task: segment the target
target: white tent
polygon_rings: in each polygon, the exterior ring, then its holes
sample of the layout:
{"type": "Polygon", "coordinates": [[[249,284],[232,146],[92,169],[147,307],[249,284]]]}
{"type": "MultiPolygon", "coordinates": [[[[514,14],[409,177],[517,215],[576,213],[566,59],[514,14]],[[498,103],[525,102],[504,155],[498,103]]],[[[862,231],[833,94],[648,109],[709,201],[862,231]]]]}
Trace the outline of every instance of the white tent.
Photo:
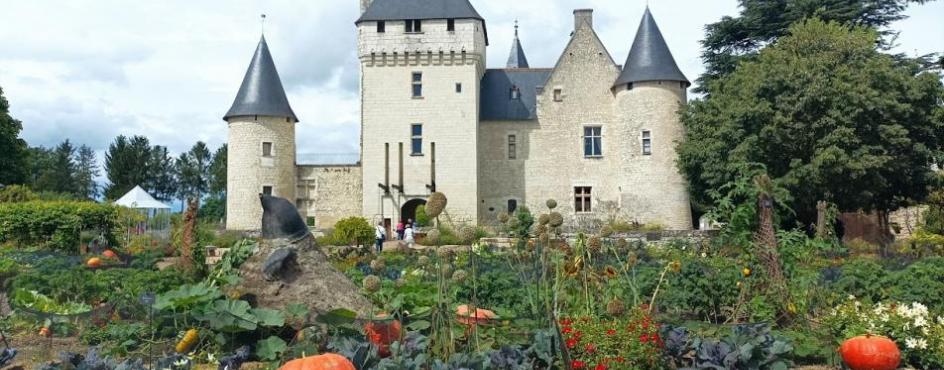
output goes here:
{"type": "Polygon", "coordinates": [[[129,208],[140,209],[168,209],[172,208],[158,201],[145,191],[139,186],[136,186],[123,196],[114,202],[117,205],[124,206],[129,208]]]}
{"type": "Polygon", "coordinates": [[[144,218],[137,218],[128,213],[127,226],[127,231],[125,237],[126,244],[135,235],[144,235],[151,239],[156,238],[165,238],[169,235],[170,217],[170,213],[171,207],[158,201],[139,186],[136,186],[123,196],[114,202],[117,205],[129,208],[136,211],[144,218]]]}

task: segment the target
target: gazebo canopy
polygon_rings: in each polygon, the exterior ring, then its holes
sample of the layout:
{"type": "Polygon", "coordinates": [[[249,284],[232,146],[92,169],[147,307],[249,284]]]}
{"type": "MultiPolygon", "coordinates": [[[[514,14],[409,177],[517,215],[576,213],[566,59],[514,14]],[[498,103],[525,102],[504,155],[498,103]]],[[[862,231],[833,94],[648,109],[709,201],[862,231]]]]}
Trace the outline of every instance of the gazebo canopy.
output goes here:
{"type": "Polygon", "coordinates": [[[114,202],[118,205],[136,209],[170,209],[171,207],[160,202],[154,198],[139,186],[135,186],[133,189],[114,202]]]}

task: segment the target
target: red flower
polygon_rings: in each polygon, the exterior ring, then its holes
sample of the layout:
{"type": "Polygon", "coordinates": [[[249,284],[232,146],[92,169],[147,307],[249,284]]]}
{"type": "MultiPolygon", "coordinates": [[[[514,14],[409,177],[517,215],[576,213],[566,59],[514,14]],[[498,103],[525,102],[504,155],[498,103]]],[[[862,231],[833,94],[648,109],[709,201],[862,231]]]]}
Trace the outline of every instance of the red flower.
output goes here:
{"type": "Polygon", "coordinates": [[[564,334],[569,334],[573,332],[573,329],[571,327],[567,326],[565,327],[563,327],[562,332],[564,334]]]}
{"type": "Polygon", "coordinates": [[[621,356],[617,356],[619,357],[616,357],[616,361],[620,363],[622,363],[626,360],[621,356]]]}
{"type": "Polygon", "coordinates": [[[599,364],[593,369],[596,370],[606,370],[609,368],[604,364],[599,364]]]}
{"type": "Polygon", "coordinates": [[[563,325],[567,326],[572,324],[574,322],[570,319],[565,318],[560,320],[560,324],[563,325]]]}
{"type": "Polygon", "coordinates": [[[660,340],[660,338],[658,334],[656,333],[652,334],[650,334],[649,339],[654,342],[659,342],[660,340]]]}
{"type": "Polygon", "coordinates": [[[585,351],[589,353],[591,353],[595,352],[595,347],[593,346],[594,345],[589,343],[585,345],[585,351]]]}
{"type": "Polygon", "coordinates": [[[649,322],[650,321],[647,320],[643,321],[642,326],[643,329],[648,329],[649,327],[649,322]]]}
{"type": "Polygon", "coordinates": [[[644,334],[639,337],[640,342],[645,343],[648,341],[648,336],[645,334],[644,334]]]}
{"type": "Polygon", "coordinates": [[[577,344],[577,340],[575,339],[568,339],[566,342],[567,347],[569,348],[573,348],[577,344]]]}
{"type": "Polygon", "coordinates": [[[574,338],[579,340],[582,336],[583,333],[582,332],[578,330],[573,333],[573,338],[574,338]]]}
{"type": "Polygon", "coordinates": [[[616,334],[616,330],[612,329],[608,329],[606,332],[606,335],[610,335],[608,336],[614,335],[616,334]]]}
{"type": "Polygon", "coordinates": [[[575,369],[584,369],[585,367],[585,363],[581,361],[575,360],[573,360],[572,363],[572,368],[575,369]]]}

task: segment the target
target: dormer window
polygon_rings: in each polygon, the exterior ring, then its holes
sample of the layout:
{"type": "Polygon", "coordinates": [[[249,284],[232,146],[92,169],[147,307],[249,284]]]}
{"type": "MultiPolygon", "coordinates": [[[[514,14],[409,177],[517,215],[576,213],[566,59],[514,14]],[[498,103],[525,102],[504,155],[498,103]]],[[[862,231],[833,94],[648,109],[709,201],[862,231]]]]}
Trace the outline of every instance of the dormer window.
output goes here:
{"type": "Polygon", "coordinates": [[[447,31],[452,32],[456,31],[455,30],[455,19],[447,19],[447,31]]]}
{"type": "Polygon", "coordinates": [[[627,90],[632,90],[633,88],[633,83],[628,83],[627,86],[627,90]]]}
{"type": "Polygon", "coordinates": [[[411,20],[406,20],[405,23],[405,32],[408,33],[417,33],[421,32],[421,20],[417,19],[413,19],[411,20]]]}
{"type": "Polygon", "coordinates": [[[510,90],[510,99],[513,100],[519,100],[520,98],[520,91],[518,87],[516,86],[512,86],[510,90]]]}
{"type": "Polygon", "coordinates": [[[385,21],[378,21],[377,24],[377,33],[385,33],[385,21]]]}

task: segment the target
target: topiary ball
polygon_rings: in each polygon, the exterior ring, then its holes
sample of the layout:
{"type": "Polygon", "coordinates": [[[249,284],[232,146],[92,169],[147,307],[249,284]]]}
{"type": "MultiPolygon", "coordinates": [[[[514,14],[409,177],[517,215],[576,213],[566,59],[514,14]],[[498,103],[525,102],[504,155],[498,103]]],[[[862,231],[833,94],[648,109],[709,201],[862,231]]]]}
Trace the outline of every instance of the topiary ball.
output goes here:
{"type": "Polygon", "coordinates": [[[428,217],[434,218],[439,216],[445,208],[447,204],[447,199],[443,193],[439,192],[433,192],[429,197],[425,206],[426,213],[428,217]]]}

